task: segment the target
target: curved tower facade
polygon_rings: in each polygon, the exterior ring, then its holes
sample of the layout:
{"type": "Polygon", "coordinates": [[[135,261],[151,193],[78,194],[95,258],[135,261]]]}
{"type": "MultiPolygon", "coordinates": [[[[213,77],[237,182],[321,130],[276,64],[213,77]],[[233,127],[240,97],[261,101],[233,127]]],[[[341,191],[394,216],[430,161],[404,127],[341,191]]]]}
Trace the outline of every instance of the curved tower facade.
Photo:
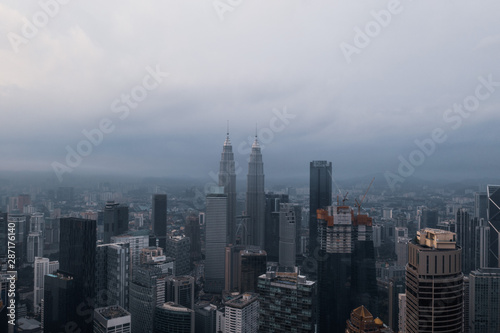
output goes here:
{"type": "Polygon", "coordinates": [[[232,146],[229,137],[229,132],[223,146],[223,150],[221,156],[219,176],[219,186],[224,187],[224,192],[227,196],[227,212],[226,216],[227,220],[226,235],[226,244],[234,243],[235,237],[236,215],[236,179],[234,155],[232,150],[232,146]]]}
{"type": "Polygon", "coordinates": [[[253,144],[248,167],[247,183],[246,204],[247,215],[249,216],[247,227],[248,234],[247,237],[247,244],[259,246],[263,249],[264,247],[264,230],[265,208],[264,176],[261,149],[256,136],[253,144]]]}

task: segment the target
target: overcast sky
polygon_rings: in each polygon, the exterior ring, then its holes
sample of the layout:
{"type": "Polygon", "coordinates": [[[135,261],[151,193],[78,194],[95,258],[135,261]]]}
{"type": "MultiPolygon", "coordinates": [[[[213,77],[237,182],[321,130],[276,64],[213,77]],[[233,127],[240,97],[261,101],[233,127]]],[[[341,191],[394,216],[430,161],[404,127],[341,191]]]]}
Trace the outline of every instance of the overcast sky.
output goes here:
{"type": "Polygon", "coordinates": [[[74,174],[91,171],[166,177],[186,176],[207,177],[210,172],[217,172],[228,120],[235,158],[242,167],[238,177],[245,179],[249,149],[256,127],[262,142],[266,177],[308,177],[309,160],[332,160],[335,176],[342,178],[390,172],[402,179],[409,177],[432,178],[437,177],[474,178],[497,175],[500,164],[500,26],[498,1],[328,1],[324,0],[110,1],[43,0],[36,2],[5,0],[0,5],[0,170],[27,170],[50,171],[56,168],[63,179],[69,169],[74,174]],[[84,132],[101,127],[107,130],[101,138],[96,133],[89,155],[67,161],[67,149],[84,152],[88,146],[84,132]],[[415,172],[398,172],[402,159],[409,161],[412,156],[415,172]],[[427,151],[419,153],[415,140],[428,142],[427,151]],[[453,111],[453,104],[464,105],[473,111],[453,111]],[[437,142],[429,143],[435,130],[437,142]]]}

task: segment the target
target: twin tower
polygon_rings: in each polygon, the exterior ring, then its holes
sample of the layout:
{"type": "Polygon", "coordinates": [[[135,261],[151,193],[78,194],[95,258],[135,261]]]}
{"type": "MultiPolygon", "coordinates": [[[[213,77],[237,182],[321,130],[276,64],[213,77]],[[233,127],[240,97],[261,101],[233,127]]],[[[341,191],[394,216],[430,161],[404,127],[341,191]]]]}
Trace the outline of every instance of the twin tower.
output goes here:
{"type": "Polygon", "coordinates": [[[241,216],[236,217],[236,173],[234,155],[229,137],[229,133],[227,133],[221,156],[219,176],[219,186],[224,188],[224,192],[227,196],[227,243],[235,243],[237,237],[241,239],[241,244],[259,246],[262,250],[264,247],[264,237],[265,201],[263,164],[261,150],[258,140],[256,135],[251,150],[250,159],[248,165],[246,201],[246,213],[241,216]],[[237,218],[241,221],[243,228],[239,228],[237,233],[237,218]]]}

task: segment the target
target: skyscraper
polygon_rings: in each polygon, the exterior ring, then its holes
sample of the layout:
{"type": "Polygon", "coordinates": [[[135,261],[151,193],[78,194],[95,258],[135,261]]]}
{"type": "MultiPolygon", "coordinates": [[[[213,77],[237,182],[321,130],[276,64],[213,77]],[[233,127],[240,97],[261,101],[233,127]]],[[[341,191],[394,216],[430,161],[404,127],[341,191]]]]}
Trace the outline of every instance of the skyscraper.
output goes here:
{"type": "Polygon", "coordinates": [[[289,196],[284,194],[266,193],[265,198],[265,249],[267,256],[268,261],[279,262],[279,243],[280,217],[280,204],[289,202],[289,196]]]}
{"type": "Polygon", "coordinates": [[[189,254],[191,265],[195,261],[201,260],[201,237],[199,219],[196,215],[191,215],[186,218],[186,226],[185,231],[186,235],[190,240],[190,256],[189,254]]]}
{"type": "Polygon", "coordinates": [[[206,198],[206,246],[205,269],[205,280],[204,291],[210,293],[221,293],[224,288],[224,275],[225,271],[224,267],[225,259],[226,233],[227,196],[222,187],[217,187],[213,189],[213,193],[208,194],[206,198]]]}
{"type": "Polygon", "coordinates": [[[7,238],[8,234],[8,218],[7,213],[4,213],[0,212],[0,256],[3,257],[8,255],[8,242],[7,238]]]}
{"type": "Polygon", "coordinates": [[[170,301],[183,306],[190,309],[194,309],[194,295],[195,291],[194,286],[195,285],[194,278],[190,276],[172,276],[167,278],[166,283],[166,294],[167,296],[166,301],[170,301]]]}
{"type": "Polygon", "coordinates": [[[281,271],[279,267],[277,271],[271,271],[261,275],[258,281],[258,291],[260,295],[260,305],[259,332],[266,332],[285,333],[292,332],[311,333],[315,332],[316,282],[307,280],[305,276],[298,275],[297,269],[291,272],[287,270],[281,271]]]}
{"type": "Polygon", "coordinates": [[[312,161],[310,164],[310,200],[309,239],[309,256],[314,256],[315,251],[319,251],[317,228],[317,214],[316,216],[317,209],[324,209],[332,204],[332,163],[325,161],[312,161]]]}
{"type": "Polygon", "coordinates": [[[224,290],[231,292],[239,290],[241,269],[240,266],[241,260],[241,256],[240,251],[244,250],[247,246],[238,244],[236,245],[228,245],[225,249],[225,286],[224,290]]]}
{"type": "Polygon", "coordinates": [[[461,248],[456,245],[456,233],[435,229],[428,228],[417,231],[416,240],[409,243],[409,262],[406,268],[406,333],[445,332],[462,332],[463,300],[463,278],[461,260],[461,248]]]}
{"type": "Polygon", "coordinates": [[[265,245],[265,231],[264,227],[265,217],[265,202],[264,179],[264,173],[261,149],[256,136],[252,148],[248,165],[246,204],[247,215],[250,216],[247,226],[248,236],[248,244],[258,246],[264,249],[265,245]]]}
{"type": "Polygon", "coordinates": [[[487,220],[488,201],[487,194],[486,192],[478,192],[474,193],[474,216],[479,219],[483,218],[483,219],[487,220]]]}
{"type": "Polygon", "coordinates": [[[469,322],[470,332],[475,333],[487,333],[500,332],[500,268],[480,268],[469,275],[470,300],[469,305],[469,322]]]}
{"type": "Polygon", "coordinates": [[[468,274],[476,268],[475,256],[476,252],[476,230],[478,219],[476,218],[471,218],[471,217],[466,209],[462,208],[457,210],[456,216],[457,234],[457,243],[462,249],[462,271],[464,274],[468,274]]]}
{"type": "Polygon", "coordinates": [[[234,155],[232,150],[232,146],[229,137],[229,132],[228,132],[223,146],[223,150],[221,156],[219,176],[219,186],[224,187],[224,192],[227,196],[227,215],[226,213],[227,220],[226,231],[227,233],[226,244],[234,243],[235,239],[236,221],[236,179],[234,155]]]}
{"type": "Polygon", "coordinates": [[[349,309],[365,305],[377,310],[378,304],[374,251],[372,236],[372,219],[366,215],[355,215],[351,207],[344,206],[329,207],[330,211],[322,210],[317,211],[319,250],[317,264],[318,288],[319,292],[318,297],[318,329],[320,333],[343,332],[343,327],[337,324],[345,321],[350,317],[349,309]]]}
{"type": "Polygon", "coordinates": [[[225,318],[226,316],[225,329],[226,333],[259,333],[259,295],[254,293],[245,293],[230,300],[225,303],[225,318]]]}
{"type": "MultiPolygon", "coordinates": [[[[60,271],[68,274],[73,277],[75,289],[75,305],[86,304],[94,298],[95,286],[95,269],[96,247],[96,221],[77,218],[60,218],[60,225],[61,234],[60,239],[60,271]]],[[[83,332],[92,332],[92,321],[88,322],[84,316],[78,316],[76,321],[83,332]]],[[[93,309],[92,304],[88,304],[89,308],[93,309]]]]}
{"type": "Polygon", "coordinates": [[[435,209],[424,208],[422,211],[421,224],[420,229],[429,228],[436,228],[438,223],[438,211],[435,209]]]}
{"type": "Polygon", "coordinates": [[[128,231],[129,213],[128,206],[121,205],[112,201],[108,201],[105,206],[104,213],[104,238],[103,240],[105,244],[112,242],[110,237],[120,235],[128,231]]]}
{"type": "Polygon", "coordinates": [[[154,318],[154,333],[195,333],[195,321],[194,310],[185,307],[172,302],[168,302],[156,307],[154,318]]]}
{"type": "Polygon", "coordinates": [[[45,275],[52,274],[58,270],[59,266],[59,261],[50,261],[49,258],[36,257],[34,263],[34,312],[38,314],[41,310],[41,306],[42,300],[44,296],[44,287],[45,275]]]}
{"type": "Polygon", "coordinates": [[[258,283],[258,277],[266,272],[266,261],[267,255],[264,250],[252,249],[248,249],[240,251],[240,273],[239,275],[240,279],[240,283],[239,290],[241,293],[246,292],[256,292],[258,283]]]}
{"type": "Polygon", "coordinates": [[[152,212],[153,232],[155,236],[159,241],[158,247],[159,246],[165,250],[167,234],[167,194],[153,194],[152,212]]]}
{"type": "Polygon", "coordinates": [[[499,253],[500,243],[500,185],[488,185],[487,188],[488,208],[487,209],[487,218],[490,228],[489,256],[489,267],[500,267],[499,253]]]}
{"type": "Polygon", "coordinates": [[[175,258],[175,275],[186,275],[190,273],[190,254],[191,242],[189,237],[181,236],[172,236],[167,238],[165,246],[165,255],[172,258],[175,258]]]}
{"type": "Polygon", "coordinates": [[[59,273],[57,274],[49,274],[45,276],[44,285],[43,310],[43,324],[45,333],[64,332],[66,327],[71,327],[72,330],[78,327],[84,332],[92,332],[92,330],[84,330],[79,321],[77,323],[77,313],[76,309],[78,304],[79,304],[75,297],[77,292],[74,279],[68,275],[59,273]]]}
{"type": "Polygon", "coordinates": [[[299,218],[296,215],[296,211],[293,204],[280,204],[280,214],[279,237],[279,265],[289,267],[295,267],[296,257],[296,235],[298,230],[297,226],[299,218]]]}

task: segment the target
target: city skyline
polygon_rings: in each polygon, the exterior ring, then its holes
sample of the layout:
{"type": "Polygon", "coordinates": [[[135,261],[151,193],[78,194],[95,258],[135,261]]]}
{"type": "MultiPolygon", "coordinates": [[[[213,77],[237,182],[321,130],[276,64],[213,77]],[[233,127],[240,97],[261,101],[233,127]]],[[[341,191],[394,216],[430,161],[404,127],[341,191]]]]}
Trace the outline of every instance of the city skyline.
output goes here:
{"type": "Polygon", "coordinates": [[[492,0],[481,6],[465,2],[435,5],[407,1],[377,2],[368,4],[283,2],[240,5],[221,15],[210,2],[202,5],[186,3],[145,3],[116,6],[112,3],[60,4],[46,24],[37,22],[36,31],[27,37],[25,25],[46,12],[39,4],[6,3],[0,7],[3,29],[0,92],[1,119],[5,129],[0,135],[3,145],[0,150],[4,160],[0,170],[24,170],[53,172],[54,162],[67,167],[61,177],[89,173],[107,173],[161,177],[205,176],[218,170],[217,159],[228,119],[237,164],[244,169],[250,151],[255,123],[266,159],[266,173],[273,178],[279,177],[284,164],[290,177],[306,175],[302,167],[312,160],[324,159],[333,161],[335,170],[345,177],[398,171],[400,156],[408,161],[413,151],[423,150],[424,160],[409,177],[457,179],[468,174],[470,178],[493,176],[500,157],[487,153],[495,149],[498,114],[500,73],[496,64],[500,47],[499,24],[494,14],[500,5],[492,0]],[[77,152],[79,143],[88,139],[83,131],[93,138],[88,155],[67,164],[67,147],[77,152]],[[466,111],[476,100],[480,103],[475,112],[466,111]],[[440,128],[444,132],[433,139],[433,131],[440,128]],[[435,141],[420,149],[417,143],[435,141]],[[209,161],[209,171],[198,160],[209,161]],[[482,25],[462,23],[480,21],[482,25]],[[463,105],[461,112],[453,104],[463,105]]]}

